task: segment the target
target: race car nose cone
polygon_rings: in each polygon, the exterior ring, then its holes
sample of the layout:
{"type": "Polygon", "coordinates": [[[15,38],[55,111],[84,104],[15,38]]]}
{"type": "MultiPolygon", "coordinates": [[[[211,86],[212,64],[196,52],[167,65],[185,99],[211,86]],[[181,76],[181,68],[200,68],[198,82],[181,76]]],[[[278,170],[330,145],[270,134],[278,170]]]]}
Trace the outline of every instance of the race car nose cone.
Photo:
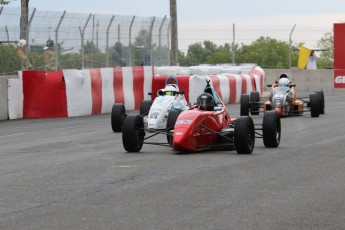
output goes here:
{"type": "Polygon", "coordinates": [[[283,110],[280,108],[275,108],[275,112],[281,116],[283,116],[283,110]]]}

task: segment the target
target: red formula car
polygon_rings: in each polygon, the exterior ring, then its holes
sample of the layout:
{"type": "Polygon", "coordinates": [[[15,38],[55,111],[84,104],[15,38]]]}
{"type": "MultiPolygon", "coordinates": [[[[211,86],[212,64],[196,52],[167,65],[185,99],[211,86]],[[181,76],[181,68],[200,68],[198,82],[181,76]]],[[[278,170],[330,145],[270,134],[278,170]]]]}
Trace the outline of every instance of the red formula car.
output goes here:
{"type": "Polygon", "coordinates": [[[280,142],[281,128],[280,117],[273,111],[265,113],[262,124],[255,124],[250,116],[242,116],[238,118],[232,118],[229,114],[224,104],[211,85],[208,80],[203,93],[198,97],[196,105],[190,109],[182,112],[172,111],[168,116],[168,123],[172,127],[167,127],[166,131],[149,129],[144,127],[143,118],[139,115],[129,115],[125,118],[122,129],[122,135],[123,145],[126,151],[131,152],[139,152],[144,144],[152,144],[172,147],[174,150],[182,152],[191,152],[195,151],[215,148],[216,149],[234,149],[240,154],[250,154],[254,150],[255,138],[263,138],[264,145],[267,147],[278,147],[280,142]],[[167,136],[167,142],[162,143],[148,142],[148,139],[159,134],[163,134],[167,136]],[[146,134],[152,134],[147,137],[146,134]]]}

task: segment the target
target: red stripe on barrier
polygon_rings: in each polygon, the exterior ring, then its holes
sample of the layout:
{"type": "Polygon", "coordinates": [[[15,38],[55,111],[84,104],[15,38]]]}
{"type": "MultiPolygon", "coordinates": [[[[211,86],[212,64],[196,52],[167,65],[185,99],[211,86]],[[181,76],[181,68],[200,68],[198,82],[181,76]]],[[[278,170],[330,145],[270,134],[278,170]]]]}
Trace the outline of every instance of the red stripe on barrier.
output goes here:
{"type": "Polygon", "coordinates": [[[263,90],[264,79],[263,78],[263,73],[260,71],[256,69],[251,69],[253,70],[250,70],[248,74],[253,75],[255,75],[259,77],[260,81],[260,87],[259,85],[260,89],[261,93],[263,90]]]}
{"type": "Polygon", "coordinates": [[[189,80],[190,76],[176,76],[176,77],[178,80],[178,84],[179,90],[184,92],[185,99],[188,101],[186,102],[190,102],[189,97],[189,80]]]}
{"type": "Polygon", "coordinates": [[[152,90],[153,94],[151,98],[152,98],[153,101],[157,96],[157,92],[160,88],[161,89],[165,87],[165,82],[168,77],[169,76],[153,76],[152,90]]]}
{"type": "Polygon", "coordinates": [[[99,68],[93,68],[95,69],[90,69],[91,86],[92,106],[92,115],[96,115],[101,113],[102,105],[102,81],[101,72],[99,68]]]}
{"type": "Polygon", "coordinates": [[[133,88],[135,104],[135,109],[139,109],[141,103],[144,98],[144,67],[142,66],[134,66],[132,67],[133,77],[133,88]]]}
{"type": "Polygon", "coordinates": [[[247,94],[247,78],[246,80],[245,76],[241,75],[240,76],[242,80],[242,85],[241,94],[247,94]]]}
{"type": "Polygon", "coordinates": [[[67,108],[66,87],[65,83],[63,79],[63,75],[62,71],[54,71],[50,72],[40,71],[23,71],[23,92],[24,96],[23,107],[23,118],[40,118],[63,117],[67,117],[67,108]]]}
{"type": "Polygon", "coordinates": [[[214,89],[220,98],[222,98],[222,95],[220,87],[220,82],[219,78],[215,75],[211,75],[210,77],[212,80],[212,84],[214,89]]]}
{"type": "Polygon", "coordinates": [[[252,91],[257,91],[256,87],[255,78],[253,75],[250,75],[252,88],[252,91]]]}
{"type": "Polygon", "coordinates": [[[114,99],[115,103],[125,103],[125,101],[123,89],[123,78],[122,67],[114,67],[113,70],[113,81],[114,99]]]}
{"type": "Polygon", "coordinates": [[[236,91],[237,87],[236,78],[230,75],[227,75],[227,76],[229,83],[230,94],[229,99],[229,101],[230,105],[232,103],[236,103],[236,97],[237,89],[236,91]]]}

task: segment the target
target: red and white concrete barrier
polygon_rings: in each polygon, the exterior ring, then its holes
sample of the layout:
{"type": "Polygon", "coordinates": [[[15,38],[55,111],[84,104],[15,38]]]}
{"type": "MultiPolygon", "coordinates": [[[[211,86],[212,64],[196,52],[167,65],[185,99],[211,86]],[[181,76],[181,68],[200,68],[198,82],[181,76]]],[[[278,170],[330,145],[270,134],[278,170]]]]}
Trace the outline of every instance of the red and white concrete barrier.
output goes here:
{"type": "MultiPolygon", "coordinates": [[[[9,119],[26,118],[65,117],[92,115],[111,112],[114,103],[124,103],[126,109],[130,110],[139,109],[142,100],[151,99],[147,92],[154,92],[154,98],[158,89],[164,88],[165,80],[168,76],[154,76],[152,67],[147,67],[140,66],[136,67],[96,68],[92,69],[53,71],[54,72],[36,71],[23,71],[19,79],[8,80],[9,119]]],[[[202,93],[206,83],[206,79],[210,79],[215,90],[225,103],[235,103],[239,102],[241,94],[257,91],[261,93],[263,89],[264,71],[259,67],[255,67],[245,73],[238,74],[234,73],[221,73],[213,75],[194,75],[176,76],[179,82],[179,88],[185,92],[185,96],[188,101],[192,103],[196,102],[197,97],[202,93]]]]}
{"type": "Polygon", "coordinates": [[[68,116],[73,116],[92,115],[111,112],[112,107],[114,103],[124,103],[126,108],[130,110],[138,109],[142,100],[149,99],[148,92],[151,92],[153,74],[152,67],[126,67],[93,69],[75,70],[63,70],[66,86],[68,116]]]}

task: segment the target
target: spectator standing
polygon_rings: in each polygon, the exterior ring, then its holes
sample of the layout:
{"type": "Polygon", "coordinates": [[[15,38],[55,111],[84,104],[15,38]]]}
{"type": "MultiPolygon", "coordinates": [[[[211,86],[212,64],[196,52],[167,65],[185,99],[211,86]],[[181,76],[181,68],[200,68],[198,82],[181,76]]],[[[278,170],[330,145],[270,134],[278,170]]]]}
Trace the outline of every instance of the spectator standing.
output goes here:
{"type": "Polygon", "coordinates": [[[314,50],[312,50],[310,56],[309,56],[306,68],[308,70],[312,70],[317,69],[317,56],[315,54],[314,50]]]}
{"type": "Polygon", "coordinates": [[[126,63],[124,57],[123,59],[122,50],[122,44],[120,42],[116,42],[112,53],[112,66],[115,67],[122,67],[126,66],[126,63]]]}
{"type": "Polygon", "coordinates": [[[151,59],[150,50],[146,50],[143,56],[143,60],[141,64],[143,66],[150,66],[151,64],[151,59]]]}
{"type": "Polygon", "coordinates": [[[54,41],[50,39],[48,39],[44,48],[44,52],[43,56],[44,62],[44,70],[48,71],[49,70],[55,70],[55,56],[54,45],[54,41]]]}
{"type": "MultiPolygon", "coordinates": [[[[19,58],[21,67],[21,70],[26,70],[26,61],[27,57],[26,52],[26,40],[22,39],[18,41],[17,46],[17,54],[19,58]]],[[[31,68],[31,64],[29,62],[29,68],[31,68]]]]}

